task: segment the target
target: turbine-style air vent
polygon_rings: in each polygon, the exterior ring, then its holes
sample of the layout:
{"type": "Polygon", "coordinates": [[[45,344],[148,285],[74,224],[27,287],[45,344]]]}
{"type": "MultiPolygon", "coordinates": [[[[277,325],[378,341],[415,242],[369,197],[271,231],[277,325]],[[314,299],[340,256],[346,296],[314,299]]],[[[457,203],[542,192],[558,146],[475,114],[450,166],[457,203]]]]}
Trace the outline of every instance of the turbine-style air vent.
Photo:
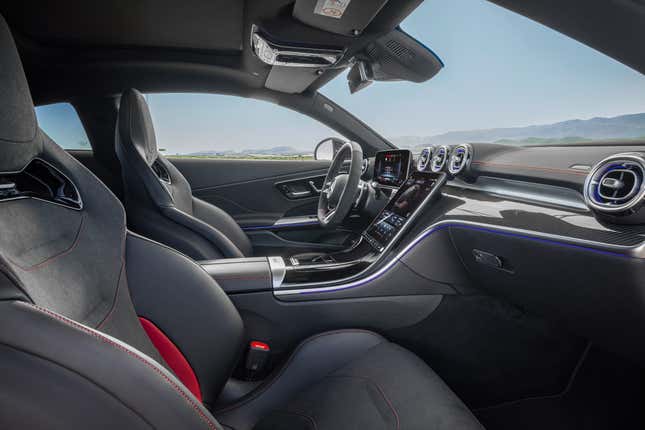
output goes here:
{"type": "Polygon", "coordinates": [[[425,171],[428,167],[432,158],[433,154],[433,148],[429,147],[425,147],[421,152],[417,160],[417,169],[420,173],[421,172],[425,171]]]}
{"type": "Polygon", "coordinates": [[[444,167],[449,157],[450,150],[448,146],[442,145],[437,148],[434,152],[431,163],[431,170],[436,173],[440,172],[444,167]]]}
{"type": "Polygon", "coordinates": [[[450,174],[455,175],[459,174],[465,167],[469,164],[472,157],[472,147],[467,144],[461,144],[454,148],[450,156],[448,164],[448,170],[450,174]]]}
{"type": "Polygon", "coordinates": [[[591,171],[586,180],[584,191],[584,196],[588,206],[600,212],[618,214],[632,212],[638,209],[645,195],[645,159],[641,153],[626,153],[612,156],[600,161],[591,171]]]}

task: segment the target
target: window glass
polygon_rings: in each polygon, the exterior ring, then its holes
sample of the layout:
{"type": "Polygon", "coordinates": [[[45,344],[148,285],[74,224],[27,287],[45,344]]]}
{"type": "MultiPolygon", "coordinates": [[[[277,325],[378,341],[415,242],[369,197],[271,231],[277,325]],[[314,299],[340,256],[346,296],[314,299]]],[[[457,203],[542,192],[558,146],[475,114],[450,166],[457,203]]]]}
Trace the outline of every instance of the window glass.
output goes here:
{"type": "Polygon", "coordinates": [[[328,137],[339,137],[336,132],[315,120],[299,113],[271,103],[248,98],[210,94],[150,94],[146,96],[153,120],[159,150],[166,155],[190,157],[303,160],[312,159],[314,150],[318,142],[328,137]]]}
{"type": "Polygon", "coordinates": [[[495,142],[519,145],[575,144],[591,141],[608,140],[645,139],[645,76],[599,52],[543,25],[484,0],[426,0],[401,24],[402,29],[433,50],[446,65],[433,79],[421,84],[402,82],[377,82],[350,96],[345,72],[321,89],[322,93],[351,112],[399,147],[417,149],[432,145],[450,145],[474,142],[495,142]]]}
{"type": "Polygon", "coordinates": [[[59,145],[63,148],[69,150],[92,150],[90,143],[83,126],[74,107],[68,103],[56,103],[36,107],[36,114],[40,128],[59,145]]]}

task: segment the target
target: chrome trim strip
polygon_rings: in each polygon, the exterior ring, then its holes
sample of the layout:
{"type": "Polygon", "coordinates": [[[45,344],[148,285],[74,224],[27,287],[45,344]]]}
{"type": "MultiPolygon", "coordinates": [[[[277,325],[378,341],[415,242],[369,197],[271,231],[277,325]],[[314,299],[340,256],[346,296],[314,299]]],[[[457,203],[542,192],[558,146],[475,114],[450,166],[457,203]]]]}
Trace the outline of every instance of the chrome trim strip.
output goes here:
{"type": "MultiPolygon", "coordinates": [[[[572,246],[610,255],[639,259],[645,259],[645,242],[637,246],[628,246],[608,244],[604,243],[527,230],[468,221],[450,220],[444,220],[431,225],[418,235],[393,258],[375,272],[362,278],[352,280],[348,278],[340,281],[346,283],[325,287],[316,287],[293,289],[283,289],[289,285],[283,285],[281,291],[274,291],[274,295],[281,296],[300,294],[312,294],[338,291],[357,287],[377,279],[391,268],[413,248],[422,241],[436,232],[451,227],[474,227],[485,231],[510,234],[552,242],[557,242],[565,246],[572,246]]],[[[376,262],[354,277],[364,275],[376,262]]],[[[307,284],[299,284],[305,286],[307,284]]]]}
{"type": "Polygon", "coordinates": [[[268,262],[269,266],[272,276],[272,285],[273,289],[277,289],[281,287],[283,282],[286,275],[286,265],[282,257],[267,257],[268,262]]]}
{"type": "Polygon", "coordinates": [[[273,226],[277,227],[278,226],[287,226],[297,224],[303,224],[310,223],[314,224],[319,223],[318,218],[314,216],[295,216],[293,217],[285,217],[281,218],[274,222],[273,226]]]}

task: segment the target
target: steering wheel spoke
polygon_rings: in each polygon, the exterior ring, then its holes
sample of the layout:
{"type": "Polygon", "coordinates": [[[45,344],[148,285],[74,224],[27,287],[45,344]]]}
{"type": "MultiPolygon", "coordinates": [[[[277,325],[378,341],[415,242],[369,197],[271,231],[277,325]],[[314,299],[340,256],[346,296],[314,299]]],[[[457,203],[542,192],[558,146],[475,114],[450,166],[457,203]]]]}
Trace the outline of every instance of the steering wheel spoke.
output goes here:
{"type": "Polygon", "coordinates": [[[338,151],[334,157],[331,164],[326,177],[321,188],[318,207],[318,218],[322,227],[332,227],[341,223],[348,214],[354,203],[360,180],[362,163],[363,159],[361,146],[354,142],[346,142],[338,151]],[[347,165],[349,159],[348,173],[341,173],[341,168],[347,165]]]}

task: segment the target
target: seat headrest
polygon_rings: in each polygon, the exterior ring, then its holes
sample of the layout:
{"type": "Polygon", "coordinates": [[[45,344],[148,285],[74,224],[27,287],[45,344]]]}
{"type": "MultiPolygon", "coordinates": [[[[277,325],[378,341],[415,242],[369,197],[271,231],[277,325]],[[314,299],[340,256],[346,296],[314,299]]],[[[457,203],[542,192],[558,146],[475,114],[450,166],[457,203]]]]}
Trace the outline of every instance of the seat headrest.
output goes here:
{"type": "Polygon", "coordinates": [[[22,64],[11,33],[5,19],[0,14],[0,172],[14,172],[20,170],[42,151],[42,140],[38,128],[32,99],[22,64]]]}
{"type": "Polygon", "coordinates": [[[147,103],[143,95],[135,89],[130,89],[123,92],[120,103],[118,123],[118,131],[120,135],[120,143],[123,145],[132,145],[148,165],[152,165],[158,157],[158,152],[155,134],[151,116],[147,103]]]}

